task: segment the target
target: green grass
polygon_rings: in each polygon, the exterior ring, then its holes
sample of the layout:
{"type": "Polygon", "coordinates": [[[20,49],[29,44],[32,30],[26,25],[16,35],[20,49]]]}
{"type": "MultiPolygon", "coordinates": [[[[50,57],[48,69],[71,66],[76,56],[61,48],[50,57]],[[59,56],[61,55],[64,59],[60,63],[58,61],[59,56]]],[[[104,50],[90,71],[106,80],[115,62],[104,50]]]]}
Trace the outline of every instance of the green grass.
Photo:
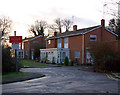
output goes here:
{"type": "Polygon", "coordinates": [[[120,75],[120,73],[115,73],[118,75],[120,75]]]}
{"type": "Polygon", "coordinates": [[[37,61],[32,60],[20,59],[19,62],[20,60],[20,65],[21,63],[23,67],[41,67],[54,66],[58,66],[56,65],[50,64],[35,62],[37,61]]]}
{"type": "Polygon", "coordinates": [[[6,82],[13,81],[26,79],[35,77],[39,77],[43,74],[37,73],[38,74],[33,73],[29,73],[21,72],[15,73],[17,72],[12,72],[7,74],[6,74],[1,77],[0,78],[2,78],[2,82],[6,82]]]}

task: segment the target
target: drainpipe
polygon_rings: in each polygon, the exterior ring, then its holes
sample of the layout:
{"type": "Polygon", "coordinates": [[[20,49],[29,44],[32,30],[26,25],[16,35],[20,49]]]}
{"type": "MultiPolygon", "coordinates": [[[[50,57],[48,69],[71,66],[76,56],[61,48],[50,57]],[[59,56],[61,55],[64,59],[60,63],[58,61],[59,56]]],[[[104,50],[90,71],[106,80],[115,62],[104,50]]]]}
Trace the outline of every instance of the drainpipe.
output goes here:
{"type": "Polygon", "coordinates": [[[47,44],[48,42],[46,38],[46,40],[46,50],[47,48],[47,44]]]}
{"type": "Polygon", "coordinates": [[[31,59],[31,39],[29,42],[29,59],[31,59]]]}
{"type": "Polygon", "coordinates": [[[84,33],[83,35],[83,40],[82,44],[83,42],[82,47],[82,64],[84,64],[84,33]]]}

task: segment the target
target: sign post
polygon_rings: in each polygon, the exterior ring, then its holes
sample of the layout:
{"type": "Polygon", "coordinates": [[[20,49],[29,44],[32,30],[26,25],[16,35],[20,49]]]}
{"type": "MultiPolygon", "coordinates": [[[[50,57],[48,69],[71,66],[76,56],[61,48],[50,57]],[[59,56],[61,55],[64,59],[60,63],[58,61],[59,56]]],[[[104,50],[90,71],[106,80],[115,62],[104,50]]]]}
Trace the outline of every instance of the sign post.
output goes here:
{"type": "MultiPolygon", "coordinates": [[[[16,68],[16,73],[18,73],[18,69],[17,56],[17,49],[15,49],[15,56],[16,68]]],[[[14,31],[14,35],[16,38],[16,31],[14,31]]],[[[14,43],[13,42],[13,44],[14,44],[14,43]]],[[[19,44],[19,43],[18,42],[18,44],[19,44]]]]}
{"type": "Polygon", "coordinates": [[[12,49],[16,50],[15,51],[15,56],[16,68],[16,73],[18,73],[18,69],[17,56],[17,49],[19,49],[19,43],[23,42],[22,41],[22,36],[16,36],[16,31],[14,31],[14,36],[10,36],[9,39],[10,37],[10,43],[12,43],[12,49]]]}

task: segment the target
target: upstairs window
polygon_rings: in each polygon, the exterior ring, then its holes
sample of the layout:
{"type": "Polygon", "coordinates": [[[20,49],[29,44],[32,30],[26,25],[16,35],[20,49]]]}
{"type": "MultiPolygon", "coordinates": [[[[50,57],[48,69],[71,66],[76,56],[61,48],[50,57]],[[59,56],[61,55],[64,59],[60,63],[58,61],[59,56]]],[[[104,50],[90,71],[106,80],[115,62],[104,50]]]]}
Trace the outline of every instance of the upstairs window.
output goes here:
{"type": "Polygon", "coordinates": [[[68,48],[68,38],[64,38],[64,48],[68,48]]]}
{"type": "Polygon", "coordinates": [[[39,41],[33,41],[34,45],[36,43],[39,43],[39,41]]]}
{"type": "Polygon", "coordinates": [[[96,35],[90,35],[90,41],[96,41],[97,38],[96,35]]]}
{"type": "Polygon", "coordinates": [[[26,55],[28,55],[28,51],[26,51],[26,55]]]}
{"type": "Polygon", "coordinates": [[[61,39],[57,39],[57,48],[61,48],[61,39]]]}
{"type": "Polygon", "coordinates": [[[48,44],[51,44],[51,40],[48,40],[48,44]]]}

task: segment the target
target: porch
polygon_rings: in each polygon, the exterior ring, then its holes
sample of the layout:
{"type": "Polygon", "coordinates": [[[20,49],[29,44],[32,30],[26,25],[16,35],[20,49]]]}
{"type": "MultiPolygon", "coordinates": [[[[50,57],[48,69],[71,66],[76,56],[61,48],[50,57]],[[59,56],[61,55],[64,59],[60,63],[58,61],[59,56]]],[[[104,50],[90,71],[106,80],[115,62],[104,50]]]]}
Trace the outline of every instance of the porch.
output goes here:
{"type": "Polygon", "coordinates": [[[60,62],[64,63],[64,60],[66,56],[69,58],[70,58],[70,49],[68,48],[54,48],[50,49],[40,49],[40,60],[41,60],[46,57],[49,61],[51,64],[53,61],[53,59],[55,63],[62,63],[60,62]]]}

